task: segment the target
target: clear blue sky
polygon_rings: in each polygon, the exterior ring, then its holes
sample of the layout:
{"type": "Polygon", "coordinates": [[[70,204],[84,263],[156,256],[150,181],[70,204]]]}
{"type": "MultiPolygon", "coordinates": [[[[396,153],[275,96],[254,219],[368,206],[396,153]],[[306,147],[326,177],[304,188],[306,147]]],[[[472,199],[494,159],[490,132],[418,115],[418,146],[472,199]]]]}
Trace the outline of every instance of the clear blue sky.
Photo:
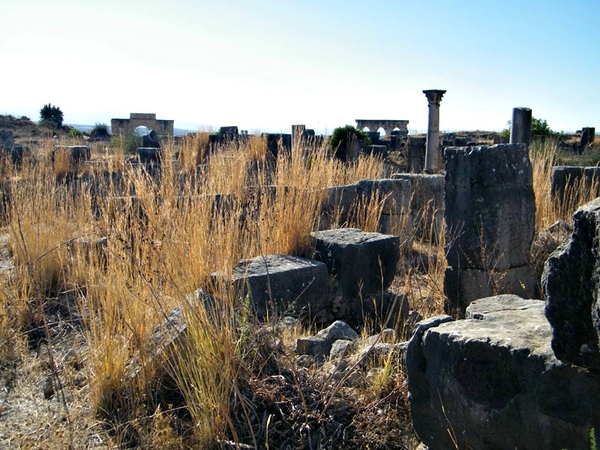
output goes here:
{"type": "Polygon", "coordinates": [[[60,106],[66,123],[82,124],[109,123],[112,117],[129,117],[130,112],[155,112],[159,119],[174,119],[176,127],[193,129],[204,126],[238,125],[240,129],[290,132],[290,124],[302,124],[321,131],[353,123],[355,119],[407,119],[411,130],[426,130],[428,109],[423,89],[447,89],[440,111],[440,130],[499,130],[505,127],[514,107],[532,107],[534,117],[545,119],[554,130],[574,131],[588,125],[600,129],[600,0],[545,1],[531,0],[416,1],[261,0],[194,1],[116,0],[94,1],[0,0],[0,58],[2,62],[0,114],[26,115],[36,121],[44,103],[60,106]]]}

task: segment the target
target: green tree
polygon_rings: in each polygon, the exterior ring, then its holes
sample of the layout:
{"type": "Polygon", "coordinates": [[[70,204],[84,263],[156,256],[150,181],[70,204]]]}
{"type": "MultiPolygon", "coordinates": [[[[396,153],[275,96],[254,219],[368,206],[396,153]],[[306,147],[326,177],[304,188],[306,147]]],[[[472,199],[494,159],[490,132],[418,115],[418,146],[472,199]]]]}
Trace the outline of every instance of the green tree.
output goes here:
{"type": "Polygon", "coordinates": [[[532,117],[531,130],[531,134],[532,138],[546,138],[555,136],[556,134],[549,126],[546,120],[541,119],[532,117]]]}
{"type": "MultiPolygon", "coordinates": [[[[558,138],[564,137],[562,133],[556,132],[551,129],[546,120],[532,117],[531,126],[531,136],[533,139],[558,138]]],[[[507,123],[507,128],[503,129],[501,133],[501,137],[509,138],[510,136],[512,124],[510,120],[507,123]]]]}
{"type": "Polygon", "coordinates": [[[362,142],[366,145],[370,145],[371,141],[369,136],[366,132],[357,129],[351,125],[348,125],[336,128],[329,139],[328,143],[331,153],[344,161],[346,158],[345,152],[346,148],[346,143],[350,141],[355,140],[362,142]]]}
{"type": "Polygon", "coordinates": [[[63,124],[63,114],[59,107],[47,104],[40,111],[40,124],[55,129],[61,128],[63,124]]]}

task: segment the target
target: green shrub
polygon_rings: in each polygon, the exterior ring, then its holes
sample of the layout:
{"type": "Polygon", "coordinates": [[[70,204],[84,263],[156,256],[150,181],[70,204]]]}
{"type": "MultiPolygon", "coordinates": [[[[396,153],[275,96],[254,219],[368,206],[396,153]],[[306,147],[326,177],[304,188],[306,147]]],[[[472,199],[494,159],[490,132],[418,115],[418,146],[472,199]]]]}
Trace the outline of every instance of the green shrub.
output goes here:
{"type": "Polygon", "coordinates": [[[330,150],[333,155],[337,154],[338,150],[344,147],[348,141],[356,140],[362,142],[366,145],[371,145],[371,140],[369,136],[366,132],[357,129],[351,125],[347,125],[345,126],[336,128],[329,139],[328,143],[330,150]]]}
{"type": "Polygon", "coordinates": [[[77,129],[73,128],[72,128],[70,129],[69,130],[69,137],[74,138],[79,138],[83,137],[83,132],[77,129]]]}
{"type": "Polygon", "coordinates": [[[114,136],[112,137],[110,146],[114,149],[120,149],[126,154],[132,155],[136,154],[137,149],[142,146],[143,138],[139,136],[133,131],[132,131],[125,135],[114,136]]]}
{"type": "Polygon", "coordinates": [[[63,124],[63,114],[59,107],[54,106],[50,104],[46,104],[40,111],[40,125],[55,129],[61,128],[63,124]]]}
{"type": "Polygon", "coordinates": [[[94,127],[90,133],[90,137],[94,138],[95,139],[102,139],[102,140],[111,138],[110,137],[109,128],[107,124],[100,123],[96,123],[94,127]]]}

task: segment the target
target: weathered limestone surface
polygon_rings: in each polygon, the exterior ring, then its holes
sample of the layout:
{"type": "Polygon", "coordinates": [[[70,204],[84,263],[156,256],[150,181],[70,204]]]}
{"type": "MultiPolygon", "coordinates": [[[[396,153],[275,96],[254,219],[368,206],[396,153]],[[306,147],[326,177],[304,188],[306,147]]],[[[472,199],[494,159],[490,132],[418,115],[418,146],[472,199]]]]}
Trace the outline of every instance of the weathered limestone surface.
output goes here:
{"type": "Polygon", "coordinates": [[[513,109],[512,122],[510,137],[510,144],[516,144],[521,143],[529,145],[531,141],[532,110],[529,108],[518,107],[513,109]]]}
{"type": "Polygon", "coordinates": [[[522,265],[527,263],[527,257],[534,234],[535,200],[532,185],[532,168],[526,147],[522,145],[499,144],[492,146],[462,147],[449,147],[445,149],[446,178],[445,176],[445,215],[451,241],[448,245],[448,263],[454,267],[487,269],[493,267],[499,270],[522,265]]]}
{"type": "Polygon", "coordinates": [[[463,299],[458,303],[465,306],[473,300],[488,297],[498,292],[523,294],[535,292],[537,282],[533,275],[533,269],[530,265],[526,264],[521,266],[506,268],[502,270],[490,269],[483,270],[481,269],[454,269],[452,266],[447,268],[444,275],[444,288],[445,292],[450,299],[463,299]]]}
{"type": "Polygon", "coordinates": [[[0,129],[0,150],[9,151],[13,150],[14,142],[14,134],[12,130],[2,129],[0,129]]]}
{"type": "Polygon", "coordinates": [[[503,273],[505,286],[525,286],[523,290],[498,292],[532,295],[528,290],[535,285],[532,271],[525,277],[528,266],[528,255],[534,235],[535,217],[535,201],[533,187],[532,168],[526,147],[522,144],[501,144],[493,146],[451,147],[445,148],[445,192],[446,252],[449,265],[454,272],[451,276],[459,278],[448,285],[449,308],[463,311],[468,304],[483,294],[491,295],[499,291],[486,290],[486,284],[474,287],[470,293],[471,282],[461,280],[463,274],[469,275],[465,270],[485,271],[491,273],[503,273]],[[450,289],[458,283],[461,289],[450,289]]]}
{"type": "Polygon", "coordinates": [[[155,147],[141,147],[136,150],[138,155],[140,163],[149,164],[151,163],[156,164],[160,164],[162,157],[162,149],[155,147]]]}
{"type": "Polygon", "coordinates": [[[324,263],[297,257],[282,255],[268,255],[241,261],[233,268],[233,282],[239,297],[244,298],[249,297],[253,308],[258,318],[263,319],[274,313],[298,316],[309,323],[313,322],[318,324],[329,323],[331,318],[324,308],[328,294],[329,278],[327,267],[324,263]]]}
{"type": "Polygon", "coordinates": [[[352,342],[358,340],[359,336],[349,325],[342,321],[337,320],[328,327],[319,331],[317,335],[308,337],[298,338],[295,345],[295,352],[300,355],[309,355],[322,361],[324,358],[329,357],[334,344],[339,341],[348,342],[352,342]]]}
{"type": "Polygon", "coordinates": [[[542,282],[546,300],[546,316],[552,327],[552,347],[557,357],[563,361],[600,371],[600,299],[598,295],[600,287],[600,197],[576,210],[573,219],[573,232],[569,241],[546,260],[542,282]]]}
{"type": "Polygon", "coordinates": [[[399,237],[377,233],[364,232],[358,229],[350,228],[341,228],[310,233],[314,240],[316,252],[315,259],[326,263],[329,273],[339,281],[342,291],[346,297],[351,298],[363,297],[369,294],[384,291],[389,287],[394,278],[399,257],[399,237]]]}
{"type": "Polygon", "coordinates": [[[596,166],[592,167],[562,166],[556,166],[552,168],[551,181],[551,195],[552,199],[562,201],[567,195],[567,197],[575,190],[579,190],[579,188],[584,186],[587,191],[595,190],[594,195],[600,194],[600,168],[596,166]]]}
{"type": "Polygon", "coordinates": [[[411,183],[409,179],[378,179],[374,180],[362,180],[356,183],[342,186],[336,186],[328,188],[322,216],[322,227],[327,228],[333,225],[336,218],[338,223],[342,224],[348,219],[348,215],[353,209],[377,195],[379,200],[383,201],[379,231],[386,234],[403,234],[406,228],[410,228],[412,224],[410,215],[411,183]]]}
{"type": "Polygon", "coordinates": [[[405,173],[397,173],[390,176],[394,179],[405,180],[410,181],[411,185],[410,196],[409,200],[410,222],[413,226],[413,231],[417,237],[428,237],[432,232],[434,241],[442,237],[444,217],[445,175],[405,173]]]}
{"type": "Polygon", "coordinates": [[[157,135],[155,131],[151,130],[149,133],[142,136],[142,147],[151,148],[161,148],[161,145],[157,135]]]}
{"type": "Polygon", "coordinates": [[[555,357],[550,345],[551,329],[544,315],[544,302],[537,300],[526,300],[513,295],[503,295],[474,301],[467,309],[467,320],[453,321],[440,324],[445,318],[438,318],[432,323],[420,323],[410,342],[407,353],[407,367],[413,423],[420,438],[431,450],[463,448],[486,449],[570,449],[589,448],[589,430],[600,428],[600,409],[596,407],[600,394],[600,377],[582,368],[562,363],[555,357]]]}
{"type": "Polygon", "coordinates": [[[91,156],[91,152],[90,147],[86,146],[55,146],[52,151],[51,158],[53,163],[58,154],[64,155],[70,159],[73,163],[77,164],[82,162],[89,161],[91,156]]]}

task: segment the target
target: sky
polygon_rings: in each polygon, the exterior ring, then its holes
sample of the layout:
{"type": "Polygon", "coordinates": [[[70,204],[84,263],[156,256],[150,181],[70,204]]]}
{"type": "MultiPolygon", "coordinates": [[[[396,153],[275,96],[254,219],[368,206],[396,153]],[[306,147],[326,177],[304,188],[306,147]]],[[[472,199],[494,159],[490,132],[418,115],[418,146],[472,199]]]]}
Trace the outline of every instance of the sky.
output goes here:
{"type": "Polygon", "coordinates": [[[362,119],[408,120],[410,132],[423,132],[427,129],[428,105],[423,89],[446,89],[440,108],[440,131],[503,130],[515,107],[531,107],[534,117],[546,120],[553,130],[571,132],[591,125],[600,130],[600,0],[367,0],[210,0],[100,0],[0,0],[0,62],[0,114],[24,115],[38,121],[40,109],[47,103],[60,107],[66,124],[110,124],[110,118],[128,118],[130,113],[155,113],[158,119],[173,119],[177,128],[203,130],[233,125],[251,132],[291,132],[291,124],[303,124],[321,134],[362,119]]]}

